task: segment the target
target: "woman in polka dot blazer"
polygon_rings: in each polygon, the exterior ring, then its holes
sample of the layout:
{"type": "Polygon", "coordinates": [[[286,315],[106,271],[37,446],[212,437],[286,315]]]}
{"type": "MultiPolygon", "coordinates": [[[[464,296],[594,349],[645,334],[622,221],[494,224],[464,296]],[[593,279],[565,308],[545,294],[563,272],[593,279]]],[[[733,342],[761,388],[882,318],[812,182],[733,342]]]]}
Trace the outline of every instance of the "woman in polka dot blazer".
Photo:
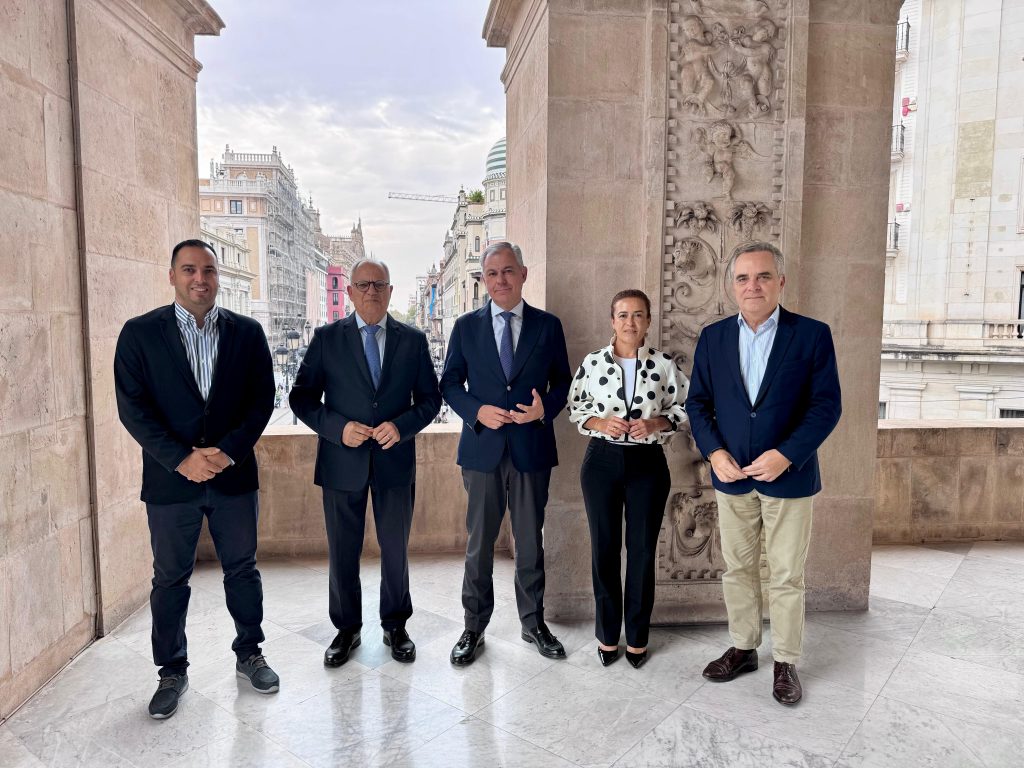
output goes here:
{"type": "Polygon", "coordinates": [[[646,661],[650,618],[654,602],[656,546],[670,486],[670,475],[662,446],[687,419],[683,406],[688,382],[670,356],[644,344],[651,321],[650,300],[641,290],[624,290],[612,297],[611,323],[614,333],[610,345],[587,355],[575,375],[568,403],[569,416],[581,433],[591,437],[581,469],[581,482],[592,543],[592,572],[596,605],[596,632],[599,659],[605,667],[617,660],[621,625],[625,621],[627,660],[637,669],[646,661]],[[621,530],[625,514],[627,563],[624,589],[620,577],[621,530]]]}

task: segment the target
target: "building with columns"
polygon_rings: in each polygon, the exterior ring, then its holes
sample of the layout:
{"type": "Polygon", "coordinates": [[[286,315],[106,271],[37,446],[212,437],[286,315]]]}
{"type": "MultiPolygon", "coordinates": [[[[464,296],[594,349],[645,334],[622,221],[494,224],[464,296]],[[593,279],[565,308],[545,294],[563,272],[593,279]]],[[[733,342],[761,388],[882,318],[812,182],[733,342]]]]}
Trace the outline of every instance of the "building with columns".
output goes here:
{"type": "Polygon", "coordinates": [[[1024,222],[1024,65],[1019,54],[1024,45],[1021,3],[1008,0],[979,3],[962,0],[906,0],[902,6],[897,36],[885,294],[879,417],[893,419],[991,419],[1024,417],[1024,222]]]}
{"type": "Polygon", "coordinates": [[[253,284],[257,276],[251,265],[251,253],[244,235],[229,227],[220,227],[210,231],[201,225],[201,238],[211,245],[217,253],[217,258],[220,286],[217,303],[230,310],[246,316],[252,316],[251,308],[253,284]]]}
{"type": "Polygon", "coordinates": [[[506,156],[506,140],[503,136],[493,146],[487,155],[483,185],[485,205],[483,216],[484,246],[505,240],[506,203],[507,185],[506,156]]]}

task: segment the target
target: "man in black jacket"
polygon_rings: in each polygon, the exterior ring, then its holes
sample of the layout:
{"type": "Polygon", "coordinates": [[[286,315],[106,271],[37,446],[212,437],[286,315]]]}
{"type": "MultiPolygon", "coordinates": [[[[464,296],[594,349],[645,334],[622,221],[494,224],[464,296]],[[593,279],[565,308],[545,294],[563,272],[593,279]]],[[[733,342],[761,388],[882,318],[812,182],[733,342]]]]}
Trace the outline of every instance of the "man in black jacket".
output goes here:
{"type": "Polygon", "coordinates": [[[415,646],[404,627],[412,613],[407,550],[414,505],[415,475],[415,435],[432,421],[442,402],[425,334],[392,318],[386,313],[393,288],[386,264],[365,258],[354,264],[348,294],[356,309],[353,315],[317,329],[304,357],[289,399],[294,414],[319,435],[314,483],[322,488],[329,552],[329,615],[338,633],[324,655],[325,666],[341,666],[360,643],[362,622],[359,566],[368,496],[372,494],[376,532],[381,554],[380,621],[393,658],[401,662],[415,661],[415,646]]]}
{"type": "Polygon", "coordinates": [[[161,680],[148,708],[154,719],[171,717],[188,685],[185,625],[196,548],[204,515],[223,567],[226,602],[238,632],[231,648],[237,655],[236,673],[263,694],[279,690],[279,680],[262,655],[262,584],[256,565],[258,498],[258,474],[253,448],[273,411],[274,387],[272,363],[265,334],[258,323],[217,306],[218,272],[213,247],[200,240],[186,240],[173,248],[169,279],[175,290],[175,302],[128,321],[119,335],[114,362],[115,386],[120,420],[143,449],[142,501],[146,503],[154,562],[151,598],[153,655],[161,680]]]}

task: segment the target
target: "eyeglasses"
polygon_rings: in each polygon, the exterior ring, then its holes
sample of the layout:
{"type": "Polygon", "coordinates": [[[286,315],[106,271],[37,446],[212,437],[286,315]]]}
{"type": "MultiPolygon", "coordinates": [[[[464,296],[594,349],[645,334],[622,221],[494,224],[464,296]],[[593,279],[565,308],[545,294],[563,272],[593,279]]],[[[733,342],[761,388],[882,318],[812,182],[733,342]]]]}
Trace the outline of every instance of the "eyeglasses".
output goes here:
{"type": "Polygon", "coordinates": [[[389,283],[386,281],[381,280],[377,281],[359,281],[352,284],[358,291],[364,293],[368,291],[371,286],[378,292],[382,292],[389,287],[389,283]]]}

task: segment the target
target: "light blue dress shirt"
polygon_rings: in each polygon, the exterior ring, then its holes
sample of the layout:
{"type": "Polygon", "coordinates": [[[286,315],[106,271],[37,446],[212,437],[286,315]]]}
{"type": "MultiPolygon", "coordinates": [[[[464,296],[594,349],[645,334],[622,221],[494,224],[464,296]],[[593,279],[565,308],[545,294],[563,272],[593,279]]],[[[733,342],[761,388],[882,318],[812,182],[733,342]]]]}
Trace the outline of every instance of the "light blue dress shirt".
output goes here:
{"type": "MultiPolygon", "coordinates": [[[[505,319],[500,315],[504,311],[492,301],[490,303],[493,330],[496,344],[496,348],[500,351],[501,347],[501,339],[504,331],[505,323],[505,319]]],[[[513,351],[517,348],[519,336],[522,327],[523,317],[524,301],[522,299],[511,311],[513,314],[512,321],[512,331],[513,351]]]]}
{"type": "MultiPolygon", "coordinates": [[[[387,314],[378,322],[379,328],[375,335],[380,352],[381,360],[381,366],[383,366],[386,336],[386,323],[389,316],[390,315],[387,314]]],[[[361,330],[368,324],[359,316],[358,312],[355,312],[357,326],[360,332],[360,341],[362,342],[364,335],[361,330]]]]}
{"type": "Polygon", "coordinates": [[[765,322],[760,325],[756,332],[749,327],[741,314],[737,314],[739,329],[739,353],[741,373],[750,402],[754,403],[761,385],[777,331],[780,309],[777,305],[775,310],[765,322]]]}

